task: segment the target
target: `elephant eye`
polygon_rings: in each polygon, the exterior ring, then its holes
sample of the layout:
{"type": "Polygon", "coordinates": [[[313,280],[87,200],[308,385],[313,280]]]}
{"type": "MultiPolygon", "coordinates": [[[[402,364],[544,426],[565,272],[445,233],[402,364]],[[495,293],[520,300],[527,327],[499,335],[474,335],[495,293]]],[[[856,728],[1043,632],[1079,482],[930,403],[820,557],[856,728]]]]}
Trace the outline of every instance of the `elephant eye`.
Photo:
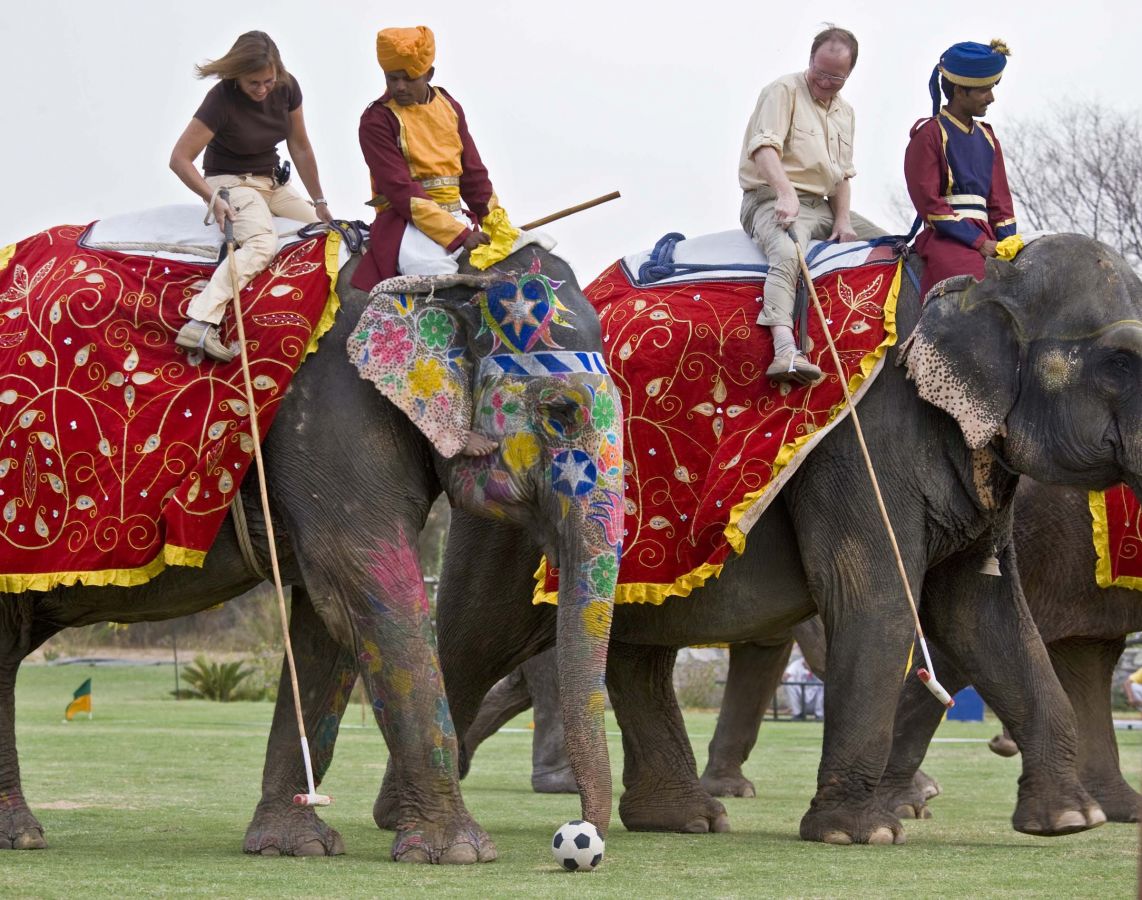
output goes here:
{"type": "Polygon", "coordinates": [[[1134,384],[1135,360],[1132,354],[1121,351],[1116,351],[1111,353],[1104,359],[1100,368],[1101,377],[1107,385],[1117,392],[1134,384]]]}
{"type": "Polygon", "coordinates": [[[579,403],[570,398],[560,398],[547,401],[544,405],[544,410],[550,430],[561,437],[570,437],[576,433],[582,424],[582,418],[579,403]]]}

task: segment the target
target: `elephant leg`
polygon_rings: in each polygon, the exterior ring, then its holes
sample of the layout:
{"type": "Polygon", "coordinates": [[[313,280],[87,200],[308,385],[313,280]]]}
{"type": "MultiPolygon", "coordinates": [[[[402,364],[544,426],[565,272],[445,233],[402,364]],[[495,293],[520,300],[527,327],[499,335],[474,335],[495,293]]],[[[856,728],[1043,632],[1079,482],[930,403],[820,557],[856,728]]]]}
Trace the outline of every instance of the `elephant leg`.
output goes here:
{"type": "MultiPolygon", "coordinates": [[[[900,693],[895,716],[892,750],[877,792],[879,804],[902,818],[923,819],[932,818],[926,801],[940,792],[939,784],[919,769],[934,735],[943,720],[946,709],[932,695],[912,670],[905,681],[900,693]]],[[[953,694],[967,685],[966,680],[929,636],[928,644],[933,666],[942,685],[953,694]]]]}
{"type": "Polygon", "coordinates": [[[7,597],[0,601],[0,850],[42,849],[46,847],[42,826],[29,809],[22,791],[15,733],[15,682],[20,662],[32,649],[29,627],[30,621],[30,602],[25,595],[18,597],[7,597]]]}
{"type": "Polygon", "coordinates": [[[350,583],[367,584],[364,602],[350,608],[358,641],[360,671],[377,720],[390,751],[387,779],[397,818],[391,857],[398,862],[462,864],[495,860],[497,851],[488,834],[477,824],[463,804],[458,777],[459,747],[445,692],[435,636],[415,543],[401,531],[392,540],[381,539],[370,555],[368,571],[350,583]]]}
{"type": "Polygon", "coordinates": [[[480,707],[460,746],[460,775],[462,779],[468,774],[474,754],[481,743],[494,734],[509,721],[532,706],[532,699],[521,666],[494,684],[480,707]]]}
{"type": "MultiPolygon", "coordinates": [[[[313,808],[294,805],[291,797],[307,790],[288,663],[284,661],[263,773],[262,796],[244,838],[244,852],[272,856],[338,855],[345,852],[341,836],[319,818],[313,808]]],[[[353,654],[335,642],[315,611],[308,594],[300,587],[292,588],[290,638],[294,654],[304,722],[311,754],[315,784],[319,783],[330,765],[341,718],[358,674],[353,654]]]]}
{"type": "Polygon", "coordinates": [[[1001,554],[1002,577],[983,576],[977,571],[980,554],[961,553],[932,570],[926,583],[925,598],[926,620],[933,639],[1006,725],[1022,753],[1023,768],[1012,826],[1020,832],[1048,836],[1072,833],[1101,825],[1107,818],[1080,781],[1076,765],[1078,743],[1075,714],[1051,666],[1049,657],[1023,598],[1013,552],[1009,544],[1001,554]]]}
{"type": "MultiPolygon", "coordinates": [[[[822,753],[817,780],[817,791],[799,826],[802,839],[837,844],[863,843],[874,844],[903,843],[905,838],[899,818],[880,804],[875,794],[891,750],[893,717],[911,634],[911,623],[905,608],[894,615],[870,615],[870,611],[901,603],[899,587],[886,583],[868,587],[860,603],[818,600],[826,627],[829,688],[825,693],[825,718],[822,753]],[[869,623],[876,622],[875,651],[870,651],[869,623]]],[[[884,570],[890,571],[891,562],[885,561],[884,570]]]]}
{"type": "Polygon", "coordinates": [[[1083,785],[1098,802],[1111,822],[1138,822],[1140,796],[1122,777],[1110,703],[1110,686],[1117,661],[1125,646],[1124,636],[1111,639],[1073,638],[1054,642],[1047,647],[1051,662],[1076,715],[1078,732],[1078,770],[1083,785]]]}
{"type": "MultiPolygon", "coordinates": [[[[537,607],[528,602],[534,582],[531,576],[541,555],[525,531],[503,523],[490,521],[456,508],[453,513],[442,578],[437,592],[436,617],[440,661],[453,728],[461,745],[488,692],[496,682],[555,640],[555,607],[537,607]]],[[[394,769],[396,758],[391,758],[373,809],[374,820],[381,829],[396,829],[400,819],[398,791],[402,779],[394,769]]]]}
{"type": "Polygon", "coordinates": [[[735,643],[730,646],[728,671],[725,691],[714,734],[709,745],[707,766],[700,779],[701,786],[713,796],[756,797],[755,787],[743,774],[742,767],[755,743],[764,714],[780,682],[791,652],[792,640],[770,646],[753,643],[735,643]]]}
{"type": "Polygon", "coordinates": [[[725,807],[705,791],[698,782],[696,764],[672,683],[672,674],[677,652],[674,648],[631,645],[612,641],[608,661],[607,684],[615,714],[621,729],[624,752],[624,791],[619,804],[620,817],[627,828],[633,831],[667,831],[689,833],[723,832],[730,830],[725,807]]]}
{"type": "Polygon", "coordinates": [[[556,648],[551,648],[525,662],[521,667],[532,699],[535,725],[532,746],[532,789],[538,793],[578,793],[578,787],[567,752],[563,721],[560,707],[556,648]]]}

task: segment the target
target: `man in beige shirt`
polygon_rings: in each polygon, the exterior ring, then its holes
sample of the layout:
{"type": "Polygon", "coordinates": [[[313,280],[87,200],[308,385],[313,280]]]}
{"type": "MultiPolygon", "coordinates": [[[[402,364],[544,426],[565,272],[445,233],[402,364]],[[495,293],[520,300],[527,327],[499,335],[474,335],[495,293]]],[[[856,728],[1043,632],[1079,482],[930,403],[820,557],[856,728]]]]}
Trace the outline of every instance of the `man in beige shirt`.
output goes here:
{"type": "Polygon", "coordinates": [[[859,48],[854,34],[831,25],[814,38],[807,70],[782,77],[763,88],[745,134],[739,167],[739,182],[744,192],[741,213],[741,224],[765,253],[769,267],[765,285],[763,310],[757,322],[772,329],[775,357],[766,374],[775,381],[811,384],[822,378],[822,371],[797,350],[793,332],[793,314],[799,266],[789,229],[794,231],[803,249],[811,238],[845,241],[856,240],[850,209],[850,181],[855,174],[852,151],[855,119],[852,107],[838,95],[856,63],[859,48]]]}

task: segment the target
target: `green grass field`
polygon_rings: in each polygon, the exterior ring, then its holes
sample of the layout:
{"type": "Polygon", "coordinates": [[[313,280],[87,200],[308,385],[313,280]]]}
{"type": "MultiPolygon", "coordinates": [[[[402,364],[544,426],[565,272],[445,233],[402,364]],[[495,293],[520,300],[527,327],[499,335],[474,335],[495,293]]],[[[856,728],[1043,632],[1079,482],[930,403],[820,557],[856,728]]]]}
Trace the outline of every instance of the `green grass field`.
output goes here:
{"type": "MultiPolygon", "coordinates": [[[[469,897],[731,897],[783,896],[1133,897],[1139,831],[1117,824],[1066,838],[1038,839],[1017,834],[1009,827],[1020,762],[993,756],[979,740],[995,733],[995,724],[944,723],[925,765],[946,791],[931,803],[935,819],[906,823],[908,842],[898,847],[833,847],[799,842],[796,828],[813,790],[822,726],[814,723],[767,723],[746,770],[762,797],[725,800],[734,830],[731,834],[694,836],[627,833],[615,817],[603,866],[593,874],[566,874],[555,866],[547,846],[555,827],[579,814],[575,796],[539,796],[530,791],[530,737],[526,715],[483,745],[463,789],[469,808],[496,841],[501,858],[492,864],[460,868],[399,866],[388,861],[391,834],[375,829],[370,812],[387,755],[379,732],[352,706],[346,715],[334,763],[322,788],[337,801],[322,816],[343,834],[348,853],[336,859],[266,859],[243,856],[240,843],[258,796],[271,704],[173,701],[171,667],[23,667],[17,685],[17,726],[26,797],[47,831],[49,850],[0,854],[3,896],[79,898],[115,896],[310,897],[458,896],[469,897]],[[92,676],[95,718],[64,723],[62,713],[76,686],[92,676]]],[[[686,714],[700,767],[716,716],[700,712],[686,714]]],[[[1142,733],[1119,732],[1122,757],[1137,772],[1142,733]]],[[[621,746],[617,733],[610,741],[616,788],[621,784],[621,746]]]]}

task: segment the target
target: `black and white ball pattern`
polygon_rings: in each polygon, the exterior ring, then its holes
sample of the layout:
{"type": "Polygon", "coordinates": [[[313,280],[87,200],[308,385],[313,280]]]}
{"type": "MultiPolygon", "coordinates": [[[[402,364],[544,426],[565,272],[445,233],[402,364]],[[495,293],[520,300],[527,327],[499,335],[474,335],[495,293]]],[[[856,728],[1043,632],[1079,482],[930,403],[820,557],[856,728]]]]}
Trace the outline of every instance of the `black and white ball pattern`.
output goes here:
{"type": "Polygon", "coordinates": [[[591,823],[580,820],[573,820],[561,826],[555,833],[552,843],[552,853],[557,862],[567,871],[591,871],[599,865],[604,855],[605,843],[597,828],[591,823]]]}

